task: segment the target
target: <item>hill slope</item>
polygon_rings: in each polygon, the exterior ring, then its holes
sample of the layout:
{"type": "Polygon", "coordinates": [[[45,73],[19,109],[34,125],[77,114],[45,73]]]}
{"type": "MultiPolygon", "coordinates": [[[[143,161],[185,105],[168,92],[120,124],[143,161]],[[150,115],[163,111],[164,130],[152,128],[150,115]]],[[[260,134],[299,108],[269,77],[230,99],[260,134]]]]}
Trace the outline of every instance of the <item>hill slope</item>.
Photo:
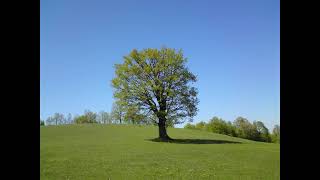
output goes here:
{"type": "Polygon", "coordinates": [[[142,127],[127,125],[69,125],[67,126],[49,126],[40,128],[40,173],[41,179],[120,179],[269,179],[280,179],[280,148],[279,144],[261,143],[233,137],[196,130],[177,129],[169,128],[168,133],[172,138],[181,139],[176,143],[155,142],[148,140],[157,137],[158,133],[157,127],[146,126],[142,127]],[[199,139],[197,140],[184,140],[182,139],[199,139]]]}

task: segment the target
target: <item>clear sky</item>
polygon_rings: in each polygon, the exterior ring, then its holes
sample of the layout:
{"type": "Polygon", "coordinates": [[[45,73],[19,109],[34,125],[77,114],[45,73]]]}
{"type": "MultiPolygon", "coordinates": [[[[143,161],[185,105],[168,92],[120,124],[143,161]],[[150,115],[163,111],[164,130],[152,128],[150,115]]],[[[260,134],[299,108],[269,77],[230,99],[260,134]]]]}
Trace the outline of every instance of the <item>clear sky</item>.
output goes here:
{"type": "Polygon", "coordinates": [[[183,50],[184,54],[189,60],[188,67],[198,77],[198,81],[195,85],[199,91],[199,113],[194,119],[195,123],[202,120],[207,121],[215,115],[229,121],[233,121],[237,116],[242,116],[252,121],[259,120],[265,123],[269,129],[280,122],[280,17],[279,0],[149,0],[41,0],[40,51],[40,74],[40,116],[44,119],[56,112],[78,114],[82,114],[85,109],[96,111],[111,111],[113,99],[111,80],[114,76],[113,64],[122,62],[122,57],[134,49],[169,47],[183,50]]]}

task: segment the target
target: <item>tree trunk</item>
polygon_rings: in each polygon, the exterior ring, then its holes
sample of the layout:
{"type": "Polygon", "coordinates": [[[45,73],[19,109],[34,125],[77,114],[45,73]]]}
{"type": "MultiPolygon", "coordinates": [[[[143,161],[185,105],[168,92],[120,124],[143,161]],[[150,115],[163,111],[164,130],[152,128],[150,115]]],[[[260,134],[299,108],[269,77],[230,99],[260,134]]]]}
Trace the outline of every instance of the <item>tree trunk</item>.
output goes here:
{"type": "Polygon", "coordinates": [[[173,140],[168,136],[165,125],[166,119],[162,117],[160,118],[159,119],[159,124],[158,122],[159,132],[159,139],[163,141],[173,140]]]}

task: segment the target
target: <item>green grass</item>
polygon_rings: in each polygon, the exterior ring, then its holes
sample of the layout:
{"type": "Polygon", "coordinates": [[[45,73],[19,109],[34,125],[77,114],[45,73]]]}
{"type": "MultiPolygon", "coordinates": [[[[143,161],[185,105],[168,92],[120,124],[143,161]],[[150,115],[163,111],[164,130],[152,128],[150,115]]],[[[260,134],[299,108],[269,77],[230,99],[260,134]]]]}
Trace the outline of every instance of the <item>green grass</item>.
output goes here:
{"type": "Polygon", "coordinates": [[[86,179],[102,180],[115,179],[145,179],[149,180],[156,179],[238,179],[245,180],[250,179],[255,180],[264,179],[269,180],[276,179],[280,179],[280,148],[279,144],[264,143],[251,141],[203,131],[169,128],[168,133],[171,137],[179,140],[174,143],[159,142],[149,141],[157,136],[158,131],[157,127],[146,126],[114,125],[99,125],[81,125],[49,126],[40,128],[40,173],[41,179],[50,179],[54,180],[65,179],[86,179]],[[228,143],[230,142],[240,142],[238,143],[228,143]]]}

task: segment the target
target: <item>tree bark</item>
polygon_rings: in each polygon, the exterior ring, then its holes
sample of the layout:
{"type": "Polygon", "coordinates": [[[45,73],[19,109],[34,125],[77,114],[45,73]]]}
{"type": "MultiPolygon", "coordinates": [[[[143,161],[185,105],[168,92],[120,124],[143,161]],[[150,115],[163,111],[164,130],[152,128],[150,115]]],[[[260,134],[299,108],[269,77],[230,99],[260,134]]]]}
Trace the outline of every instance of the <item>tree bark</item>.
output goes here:
{"type": "Polygon", "coordinates": [[[159,139],[163,141],[166,141],[171,140],[173,139],[169,137],[167,133],[165,124],[166,120],[164,117],[161,117],[160,116],[158,125],[159,129],[159,139]]]}

